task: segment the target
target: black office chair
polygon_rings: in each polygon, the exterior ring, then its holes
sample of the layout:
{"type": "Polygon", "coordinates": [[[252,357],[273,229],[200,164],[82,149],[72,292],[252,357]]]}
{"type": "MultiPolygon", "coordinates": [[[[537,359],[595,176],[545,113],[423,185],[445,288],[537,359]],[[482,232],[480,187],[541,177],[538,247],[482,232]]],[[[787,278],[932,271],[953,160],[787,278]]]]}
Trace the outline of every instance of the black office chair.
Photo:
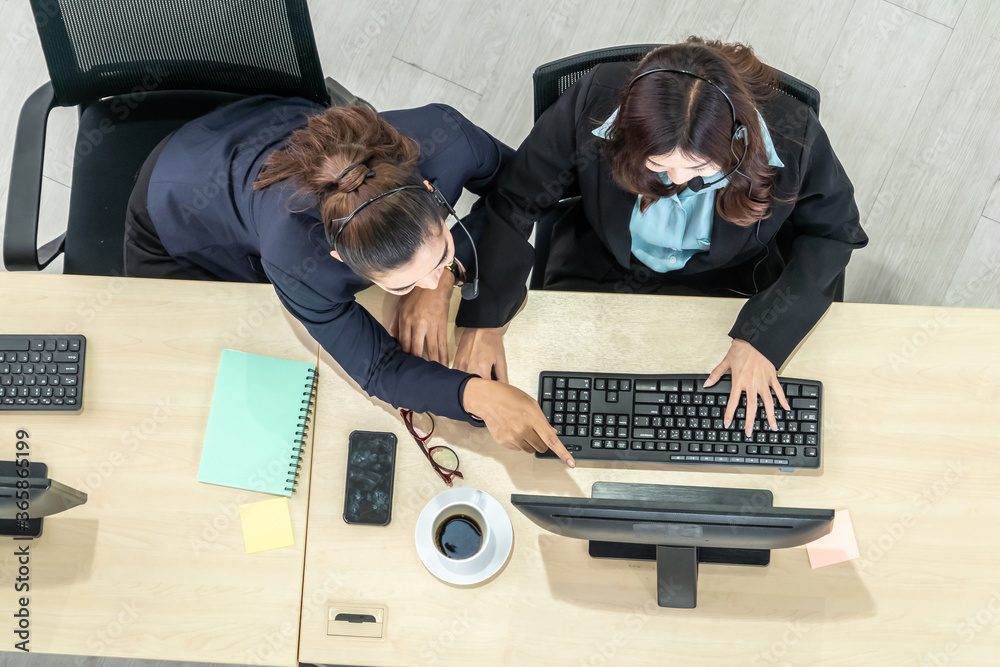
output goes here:
{"type": "MultiPolygon", "coordinates": [[[[533,72],[534,104],[534,121],[538,120],[542,113],[552,105],[558,97],[598,64],[613,62],[637,62],[660,44],[640,44],[605,48],[570,56],[540,66],[533,72]]],[[[551,244],[552,228],[559,215],[549,215],[538,221],[535,231],[535,260],[529,283],[529,289],[542,289],[551,244]]],[[[778,77],[777,88],[808,105],[819,116],[820,94],[816,88],[792,76],[778,70],[774,70],[778,77]]],[[[839,278],[834,300],[843,302],[844,276],[843,272],[839,278]]],[[[563,210],[573,204],[571,199],[560,203],[563,210]]],[[[779,240],[779,246],[787,242],[784,237],[779,240]]]]}
{"type": "Polygon", "coordinates": [[[62,0],[30,0],[51,80],[26,99],[18,121],[4,232],[3,255],[7,270],[39,271],[64,251],[64,273],[99,275],[122,275],[124,222],[129,195],[143,161],[162,138],[188,121],[225,103],[258,93],[305,97],[320,104],[360,102],[335,81],[323,79],[306,0],[170,0],[133,0],[115,3],[62,0]],[[38,247],[38,221],[46,125],[49,112],[56,106],[78,106],[79,123],[74,160],[67,232],[38,247]]]}

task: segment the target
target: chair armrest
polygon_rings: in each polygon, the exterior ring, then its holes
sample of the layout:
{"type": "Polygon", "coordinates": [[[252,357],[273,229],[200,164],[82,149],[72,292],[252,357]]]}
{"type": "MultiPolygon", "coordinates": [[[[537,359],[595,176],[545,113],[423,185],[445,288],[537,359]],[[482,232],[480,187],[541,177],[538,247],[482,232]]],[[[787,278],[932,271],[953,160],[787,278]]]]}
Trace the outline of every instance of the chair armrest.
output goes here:
{"type": "Polygon", "coordinates": [[[325,82],[326,88],[331,100],[330,107],[340,106],[361,105],[367,106],[374,111],[377,111],[369,102],[353,94],[344,86],[337,81],[330,77],[326,77],[325,82]]]}
{"type": "Polygon", "coordinates": [[[47,82],[28,97],[21,109],[15,138],[3,240],[3,256],[5,267],[11,271],[39,271],[50,263],[63,249],[65,234],[44,245],[40,250],[37,246],[38,224],[43,173],[44,149],[48,115],[57,104],[51,82],[47,82]]]}

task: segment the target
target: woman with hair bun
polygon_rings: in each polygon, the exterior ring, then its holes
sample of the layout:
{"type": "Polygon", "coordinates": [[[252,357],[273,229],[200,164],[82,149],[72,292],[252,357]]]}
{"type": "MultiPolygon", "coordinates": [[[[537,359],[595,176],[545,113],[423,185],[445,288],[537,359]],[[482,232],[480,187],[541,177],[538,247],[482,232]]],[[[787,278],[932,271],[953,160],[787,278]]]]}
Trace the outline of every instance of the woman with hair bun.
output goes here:
{"type": "MultiPolygon", "coordinates": [[[[465,320],[470,327],[502,327],[520,307],[535,254],[527,239],[537,219],[555,220],[544,284],[545,289],[749,297],[730,331],[731,348],[706,381],[709,386],[729,372],[733,383],[724,419],[728,428],[744,391],[750,405],[762,399],[771,429],[776,427],[772,389],[781,407],[789,409],[775,372],[827,310],[853,250],[866,246],[851,184],[815,114],[808,106],[777,89],[776,75],[747,46],[690,38],[686,42],[654,48],[638,63],[603,63],[593,68],[546,110],[499,177],[485,204],[466,219],[480,228],[480,281],[483,293],[493,298],[467,305],[478,314],[465,320]],[[580,197],[572,206],[561,200],[580,197]]],[[[483,363],[497,363],[504,355],[500,346],[494,358],[483,363]]],[[[746,420],[746,433],[751,434],[754,420],[746,420]]]]}
{"type": "MultiPolygon", "coordinates": [[[[436,105],[379,114],[364,106],[326,108],[302,99],[256,96],[226,105],[181,127],[158,144],[141,169],[129,203],[125,242],[126,273],[131,276],[272,283],[281,302],[366,392],[398,407],[486,425],[497,442],[530,452],[551,449],[572,466],[573,461],[531,397],[508,384],[448,367],[446,327],[451,288],[464,279],[463,297],[476,296],[476,249],[464,228],[453,235],[447,219],[463,188],[482,195],[491,185],[511,150],[448,106],[436,105]],[[399,342],[355,301],[355,294],[373,284],[402,297],[393,328],[399,342]]],[[[468,329],[458,347],[462,352],[477,335],[468,329]]]]}

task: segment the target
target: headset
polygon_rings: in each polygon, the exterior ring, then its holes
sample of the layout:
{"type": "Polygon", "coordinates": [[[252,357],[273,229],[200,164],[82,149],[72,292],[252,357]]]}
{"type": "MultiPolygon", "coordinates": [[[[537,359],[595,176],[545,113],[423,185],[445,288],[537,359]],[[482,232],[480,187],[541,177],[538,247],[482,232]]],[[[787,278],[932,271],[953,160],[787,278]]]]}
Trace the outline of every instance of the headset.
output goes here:
{"type": "MultiPolygon", "coordinates": [[[[723,176],[709,183],[705,183],[702,177],[698,176],[688,182],[687,187],[693,192],[698,192],[706,187],[714,185],[726,179],[734,173],[737,173],[747,154],[748,148],[746,127],[738,121],[734,104],[726,92],[716,83],[710,79],[687,70],[667,68],[657,68],[640,73],[631,80],[626,90],[630,90],[636,81],[648,75],[661,72],[683,74],[702,80],[711,85],[723,95],[731,109],[733,121],[733,128],[730,147],[733,157],[737,157],[734,148],[735,141],[740,140],[743,144],[743,150],[735,166],[723,176]]],[[[731,288],[723,288],[742,296],[750,297],[760,292],[756,280],[756,272],[759,267],[769,256],[769,247],[760,240],[759,235],[761,219],[756,222],[755,239],[765,250],[765,255],[754,267],[752,274],[754,289],[754,294],[747,294],[731,288]]],[[[749,179],[746,175],[739,172],[743,176],[749,179]]]]}
{"type": "MultiPolygon", "coordinates": [[[[437,188],[432,185],[430,190],[424,185],[411,184],[391,189],[379,194],[362,203],[346,217],[331,220],[331,224],[341,221],[335,233],[329,240],[333,250],[337,251],[337,242],[344,228],[356,214],[367,206],[380,199],[394,193],[409,190],[420,190],[432,196],[436,203],[445,207],[450,215],[454,217],[469,239],[473,250],[474,270],[472,283],[467,282],[461,286],[461,295],[464,300],[471,300],[477,298],[479,293],[478,282],[478,255],[474,240],[468,230],[444,195],[437,188]]],[[[353,168],[358,165],[353,165],[341,174],[341,178],[353,168]]],[[[374,176],[374,171],[370,169],[365,178],[374,176]]]]}

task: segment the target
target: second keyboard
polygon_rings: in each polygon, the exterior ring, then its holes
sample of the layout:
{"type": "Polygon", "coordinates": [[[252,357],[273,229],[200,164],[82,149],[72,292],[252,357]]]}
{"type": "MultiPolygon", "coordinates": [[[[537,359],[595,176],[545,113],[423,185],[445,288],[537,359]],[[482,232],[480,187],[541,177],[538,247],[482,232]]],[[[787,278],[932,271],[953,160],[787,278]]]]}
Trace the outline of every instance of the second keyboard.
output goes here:
{"type": "Polygon", "coordinates": [[[775,401],[776,430],[771,430],[761,403],[749,414],[754,423],[752,435],[746,436],[747,400],[744,394],[728,429],[723,423],[731,389],[728,377],[705,389],[706,374],[645,375],[544,371],[539,376],[539,402],[543,412],[573,456],[580,460],[625,460],[680,464],[758,466],[786,468],[819,468],[821,459],[822,383],[814,380],[778,378],[792,410],[785,410],[775,401]]]}

